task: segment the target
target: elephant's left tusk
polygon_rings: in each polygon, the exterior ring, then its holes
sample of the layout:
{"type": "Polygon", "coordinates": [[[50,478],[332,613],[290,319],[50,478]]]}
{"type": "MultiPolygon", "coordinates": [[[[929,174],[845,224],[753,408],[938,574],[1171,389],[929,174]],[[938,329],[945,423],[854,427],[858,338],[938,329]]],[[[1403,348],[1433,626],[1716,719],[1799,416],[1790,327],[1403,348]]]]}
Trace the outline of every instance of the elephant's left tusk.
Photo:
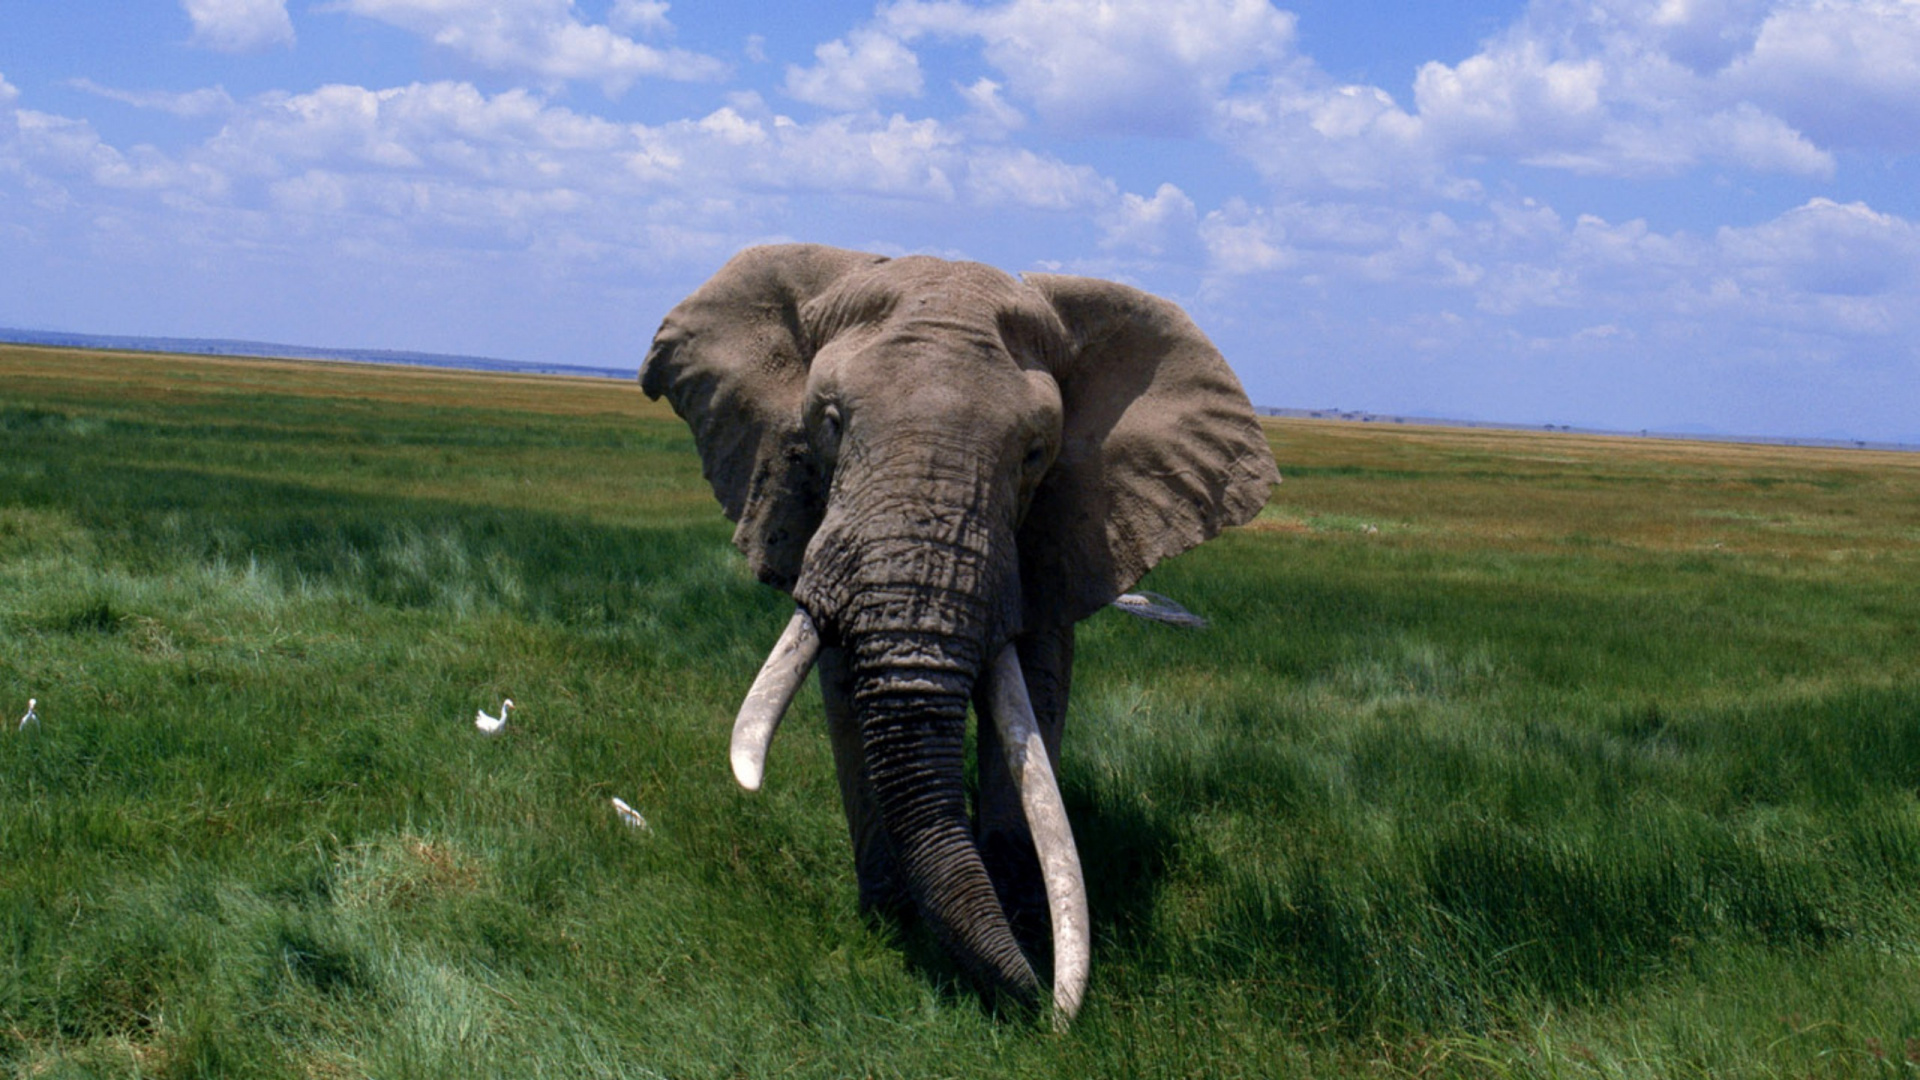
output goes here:
{"type": "Polygon", "coordinates": [[[1020,791],[1023,811],[1035,845],[1048,898],[1054,946],[1053,997],[1055,1028],[1062,1029],[1074,1018],[1084,996],[1090,968],[1090,927],[1086,891],[1079,859],[1064,806],[1034,714],[1015,648],[1009,643],[996,658],[990,677],[991,709],[1009,770],[1020,791]]]}
{"type": "Polygon", "coordinates": [[[774,735],[790,703],[811,670],[820,650],[820,637],[805,609],[798,609],[761,668],[738,713],[731,737],[730,760],[736,780],[748,791],[756,791],[763,781],[765,761],[774,735]]]}

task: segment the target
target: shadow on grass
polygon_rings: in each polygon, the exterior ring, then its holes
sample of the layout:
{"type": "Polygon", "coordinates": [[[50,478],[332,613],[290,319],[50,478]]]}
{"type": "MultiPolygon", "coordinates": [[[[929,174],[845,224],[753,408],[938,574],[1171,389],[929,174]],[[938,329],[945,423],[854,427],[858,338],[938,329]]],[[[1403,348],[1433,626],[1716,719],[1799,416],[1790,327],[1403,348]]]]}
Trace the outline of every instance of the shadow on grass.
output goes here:
{"type": "Polygon", "coordinates": [[[1092,788],[1063,777],[1063,795],[1082,862],[1095,942],[1113,941],[1130,950],[1143,948],[1155,922],[1155,909],[1161,895],[1161,885],[1171,865],[1178,832],[1171,823],[1138,800],[1101,798],[1092,788]]]}

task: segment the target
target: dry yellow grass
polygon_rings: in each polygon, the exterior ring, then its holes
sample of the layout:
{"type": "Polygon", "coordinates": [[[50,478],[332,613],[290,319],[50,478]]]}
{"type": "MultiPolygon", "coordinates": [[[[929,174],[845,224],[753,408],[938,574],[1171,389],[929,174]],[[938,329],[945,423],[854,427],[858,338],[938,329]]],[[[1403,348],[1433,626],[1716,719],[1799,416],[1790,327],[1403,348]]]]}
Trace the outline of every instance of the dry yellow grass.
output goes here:
{"type": "Polygon", "coordinates": [[[1297,532],[1363,531],[1376,542],[1537,550],[1564,547],[1672,552],[1725,552],[1800,561],[1865,559],[1920,560],[1920,454],[1520,431],[1279,420],[1266,422],[1285,480],[1255,528],[1297,532]]]}
{"type": "Polygon", "coordinates": [[[208,478],[302,483],[326,491],[367,496],[442,499],[468,504],[581,513],[601,522],[630,524],[661,514],[682,521],[718,513],[698,480],[698,460],[688,453],[664,461],[619,450],[636,438],[657,445],[687,440],[685,428],[665,404],[648,401],[635,380],[481,372],[354,363],[232,358],[0,345],[0,377],[16,396],[43,408],[162,426],[155,453],[125,466],[132,469],[189,467],[208,478]],[[609,446],[602,462],[583,470],[578,445],[477,438],[488,428],[529,425],[536,418],[574,424],[609,446]],[[257,453],[208,463],[195,450],[208,428],[256,445],[257,453]],[[447,439],[392,439],[393,420],[429,410],[447,439]]]}
{"type": "Polygon", "coordinates": [[[647,401],[635,381],[588,377],[516,374],[342,362],[203,356],[0,344],[0,369],[24,397],[72,396],[77,387],[85,387],[91,396],[132,402],[213,403],[238,397],[279,396],[335,401],[341,399],[404,405],[446,406],[463,404],[560,416],[617,416],[635,419],[668,419],[673,414],[665,405],[647,401]]]}

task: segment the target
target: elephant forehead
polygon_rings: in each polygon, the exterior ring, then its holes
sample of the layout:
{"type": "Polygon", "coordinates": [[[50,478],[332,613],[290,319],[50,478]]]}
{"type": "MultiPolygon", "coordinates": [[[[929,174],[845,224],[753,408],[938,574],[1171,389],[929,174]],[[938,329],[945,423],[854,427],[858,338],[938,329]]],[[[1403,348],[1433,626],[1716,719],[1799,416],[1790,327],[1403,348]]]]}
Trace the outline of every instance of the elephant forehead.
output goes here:
{"type": "Polygon", "coordinates": [[[1053,359],[1047,355],[1066,335],[1051,306],[1036,291],[1010,275],[984,264],[951,261],[925,256],[912,256],[881,263],[844,279],[809,305],[804,317],[816,343],[823,346],[856,327],[878,331],[892,349],[1003,353],[1012,352],[1021,360],[1053,359]]]}
{"type": "Polygon", "coordinates": [[[911,295],[949,294],[964,302],[1007,302],[1024,290],[1022,285],[1010,275],[996,268],[976,262],[944,260],[925,256],[911,256],[893,261],[876,268],[899,289],[911,295]]]}
{"type": "Polygon", "coordinates": [[[859,322],[927,317],[934,312],[943,320],[992,325],[1003,310],[1038,303],[1038,298],[1016,279],[998,269],[978,263],[956,262],[925,256],[911,256],[875,265],[862,273],[849,275],[815,302],[814,311],[830,320],[859,322]]]}

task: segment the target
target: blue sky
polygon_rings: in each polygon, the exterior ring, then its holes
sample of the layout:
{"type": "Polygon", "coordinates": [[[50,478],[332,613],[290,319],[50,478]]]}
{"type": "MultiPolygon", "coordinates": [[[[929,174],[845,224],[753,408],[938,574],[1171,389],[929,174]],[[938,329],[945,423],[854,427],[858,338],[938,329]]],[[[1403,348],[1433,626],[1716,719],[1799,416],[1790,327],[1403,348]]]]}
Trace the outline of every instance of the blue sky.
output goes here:
{"type": "Polygon", "coordinates": [[[315,345],[413,349],[633,368],[661,315],[742,245],[792,239],[1118,278],[1178,300],[1219,343],[1257,403],[1543,423],[1920,442],[1920,0],[1617,0],[1447,5],[1225,0],[914,0],[796,5],[597,0],[189,0],[143,3],[11,4],[0,18],[0,325],[85,332],[247,338],[315,345]]]}

